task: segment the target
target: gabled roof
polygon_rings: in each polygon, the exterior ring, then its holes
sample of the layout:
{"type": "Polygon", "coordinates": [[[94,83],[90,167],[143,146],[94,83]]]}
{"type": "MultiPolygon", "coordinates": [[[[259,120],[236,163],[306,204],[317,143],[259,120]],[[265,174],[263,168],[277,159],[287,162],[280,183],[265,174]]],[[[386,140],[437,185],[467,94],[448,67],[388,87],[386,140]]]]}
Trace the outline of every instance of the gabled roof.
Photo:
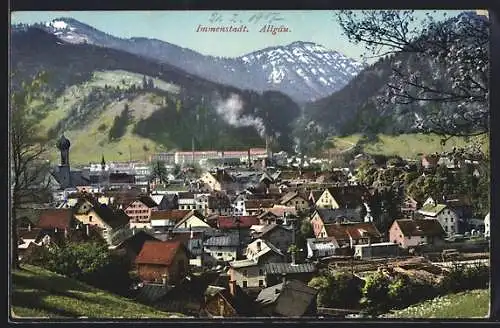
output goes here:
{"type": "Polygon", "coordinates": [[[279,203],[283,205],[290,201],[296,197],[300,197],[299,193],[297,192],[292,192],[294,191],[290,192],[289,192],[282,197],[279,203]]]}
{"type": "Polygon", "coordinates": [[[418,212],[426,216],[436,216],[442,211],[447,208],[447,205],[441,204],[434,205],[430,204],[426,204],[428,205],[423,206],[418,212]]]}
{"type": "Polygon", "coordinates": [[[326,188],[341,208],[354,208],[360,205],[364,196],[368,195],[368,191],[365,187],[358,185],[354,186],[343,186],[326,188]]]}
{"type": "Polygon", "coordinates": [[[182,245],[180,241],[146,241],[143,246],[140,252],[136,258],[134,263],[141,264],[156,264],[170,266],[177,252],[181,249],[182,245]]]}
{"type": "Polygon", "coordinates": [[[294,232],[290,229],[288,229],[281,225],[275,224],[270,224],[265,226],[254,236],[257,238],[261,238],[263,237],[272,231],[276,229],[282,229],[286,231],[287,232],[292,233],[294,232]]]}
{"type": "Polygon", "coordinates": [[[339,219],[342,218],[346,217],[346,213],[344,209],[317,209],[315,210],[323,222],[327,224],[335,222],[339,219]]]}
{"type": "Polygon", "coordinates": [[[319,199],[324,191],[322,190],[312,190],[310,194],[310,199],[311,197],[314,202],[315,202],[319,199]]]}
{"type": "Polygon", "coordinates": [[[150,221],[151,220],[170,220],[176,222],[178,222],[188,215],[188,214],[192,212],[191,210],[180,210],[174,209],[176,210],[157,210],[151,211],[150,221]]]}
{"type": "Polygon", "coordinates": [[[402,219],[398,220],[395,220],[393,224],[397,224],[404,236],[442,236],[446,234],[438,220],[434,219],[413,219],[415,220],[407,219],[402,219]]]}
{"type": "Polygon", "coordinates": [[[378,230],[373,223],[369,222],[358,222],[360,223],[332,224],[327,224],[324,226],[328,236],[333,237],[338,240],[347,240],[351,238],[355,240],[363,238],[379,238],[383,236],[378,230]]]}
{"type": "Polygon", "coordinates": [[[193,193],[191,192],[179,192],[178,194],[178,198],[179,200],[184,199],[195,199],[195,197],[193,193]]]}
{"type": "Polygon", "coordinates": [[[242,228],[249,228],[253,225],[259,225],[259,220],[257,216],[219,216],[217,219],[217,227],[220,229],[233,229],[242,228]],[[239,226],[238,224],[239,221],[239,226]]]}
{"type": "Polygon", "coordinates": [[[39,219],[37,223],[37,227],[43,229],[52,229],[56,228],[62,230],[71,228],[71,222],[73,218],[73,209],[40,209],[40,215],[39,219]]]}
{"type": "Polygon", "coordinates": [[[273,314],[289,317],[299,317],[304,315],[312,303],[315,302],[318,291],[297,280],[288,280],[284,282],[264,289],[258,294],[256,301],[263,306],[274,304],[273,314]]]}
{"type": "Polygon", "coordinates": [[[210,224],[206,223],[204,215],[199,212],[196,210],[191,210],[190,213],[188,213],[180,220],[176,223],[175,227],[180,227],[182,224],[183,223],[189,219],[194,216],[207,224],[207,226],[210,224]]]}
{"type": "Polygon", "coordinates": [[[147,196],[141,196],[137,199],[149,208],[157,207],[158,205],[151,197],[147,196]]]}

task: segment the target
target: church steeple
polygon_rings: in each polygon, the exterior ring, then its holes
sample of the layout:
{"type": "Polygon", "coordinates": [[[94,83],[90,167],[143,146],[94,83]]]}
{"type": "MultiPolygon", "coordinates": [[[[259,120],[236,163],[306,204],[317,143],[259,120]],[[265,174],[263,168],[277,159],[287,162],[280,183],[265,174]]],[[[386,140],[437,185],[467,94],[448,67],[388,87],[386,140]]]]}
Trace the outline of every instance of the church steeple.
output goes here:
{"type": "Polygon", "coordinates": [[[57,147],[60,151],[61,156],[61,160],[60,165],[63,166],[69,166],[69,149],[71,145],[70,141],[62,134],[60,138],[56,144],[57,147]]]}
{"type": "Polygon", "coordinates": [[[105,161],[104,156],[102,153],[101,166],[101,170],[104,171],[106,166],[106,162],[105,161]]]}

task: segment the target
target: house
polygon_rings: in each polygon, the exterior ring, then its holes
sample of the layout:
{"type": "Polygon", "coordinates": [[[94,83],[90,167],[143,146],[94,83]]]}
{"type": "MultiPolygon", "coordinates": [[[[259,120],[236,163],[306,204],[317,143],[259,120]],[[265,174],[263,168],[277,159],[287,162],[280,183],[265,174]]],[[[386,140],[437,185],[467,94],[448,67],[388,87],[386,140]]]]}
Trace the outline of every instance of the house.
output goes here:
{"type": "Polygon", "coordinates": [[[352,222],[359,221],[359,212],[347,209],[316,209],[313,213],[310,218],[310,222],[312,226],[313,230],[315,236],[320,236],[325,224],[339,223],[352,222]]]}
{"type": "Polygon", "coordinates": [[[424,204],[422,208],[417,211],[418,213],[422,215],[424,219],[436,219],[442,226],[445,232],[449,235],[453,235],[458,233],[459,218],[457,214],[450,208],[444,204],[439,204],[435,202],[424,204]]]}
{"type": "Polygon", "coordinates": [[[389,237],[391,241],[400,245],[400,247],[405,248],[417,246],[422,244],[435,245],[439,245],[444,242],[445,232],[438,220],[434,219],[403,219],[399,220],[395,220],[389,230],[389,237]]]}
{"type": "Polygon", "coordinates": [[[266,286],[272,286],[281,282],[284,278],[288,280],[298,280],[306,283],[310,281],[314,276],[317,271],[316,265],[313,263],[267,263],[264,267],[264,271],[266,278],[266,286]]]}
{"type": "Polygon", "coordinates": [[[202,182],[209,186],[212,191],[231,191],[235,189],[236,185],[234,178],[224,170],[218,170],[215,172],[204,172],[200,178],[202,182]]]}
{"type": "Polygon", "coordinates": [[[226,194],[217,192],[210,194],[207,198],[207,202],[206,206],[207,210],[207,215],[215,214],[222,215],[232,215],[233,211],[233,207],[231,205],[229,198],[226,194]]]}
{"type": "Polygon", "coordinates": [[[198,211],[196,210],[192,210],[183,218],[179,221],[178,221],[174,227],[175,228],[181,228],[190,229],[196,227],[210,228],[210,225],[205,221],[205,217],[198,211]]]}
{"type": "Polygon", "coordinates": [[[245,253],[246,259],[230,262],[230,270],[229,268],[230,281],[235,281],[241,288],[265,287],[265,282],[264,265],[267,263],[276,263],[283,262],[285,258],[284,254],[277,248],[273,245],[265,240],[257,239],[248,245],[245,253]]]}
{"type": "Polygon", "coordinates": [[[245,211],[244,215],[258,215],[265,211],[266,210],[273,207],[277,202],[276,200],[272,199],[248,199],[250,200],[246,200],[244,205],[245,207],[245,211]]]}
{"type": "Polygon", "coordinates": [[[151,226],[154,229],[155,233],[163,233],[173,229],[177,224],[179,222],[189,214],[191,213],[191,210],[184,210],[172,209],[170,210],[160,210],[152,211],[150,216],[151,226]]]}
{"type": "Polygon", "coordinates": [[[309,203],[307,197],[303,196],[302,196],[297,192],[289,192],[283,196],[280,200],[280,205],[281,205],[289,207],[293,207],[298,210],[301,211],[305,210],[309,208],[309,203]]]}
{"type": "Polygon", "coordinates": [[[129,260],[131,264],[135,264],[135,260],[137,256],[140,252],[143,246],[146,241],[158,241],[158,239],[148,233],[144,231],[139,231],[137,232],[133,231],[132,235],[128,235],[123,238],[119,240],[113,245],[109,247],[114,253],[123,256],[129,260]]]}
{"type": "Polygon", "coordinates": [[[195,210],[197,207],[195,196],[192,192],[180,192],[178,195],[178,208],[182,210],[195,210]]]}
{"type": "Polygon", "coordinates": [[[123,210],[114,210],[106,205],[98,203],[96,200],[91,197],[80,198],[74,208],[75,217],[81,224],[95,226],[101,229],[103,238],[109,243],[111,243],[111,236],[117,231],[128,226],[130,218],[125,213],[123,210]]]}
{"type": "Polygon", "coordinates": [[[485,230],[484,234],[486,238],[490,238],[490,213],[489,213],[485,216],[484,221],[485,230]]]}
{"type": "Polygon", "coordinates": [[[229,288],[209,285],[205,292],[205,299],[203,309],[204,313],[210,318],[225,317],[250,317],[256,314],[255,304],[251,298],[234,282],[229,284],[229,288]]]}
{"type": "Polygon", "coordinates": [[[381,241],[383,236],[378,230],[373,223],[362,222],[358,223],[349,223],[341,224],[337,223],[324,225],[323,229],[316,238],[334,237],[339,247],[349,247],[351,248],[358,244],[367,244],[381,241]]]}
{"type": "Polygon", "coordinates": [[[158,205],[148,196],[139,196],[136,200],[132,201],[129,205],[125,207],[125,212],[130,218],[130,227],[141,228],[147,227],[150,228],[151,226],[150,219],[151,211],[158,210],[158,205]]]}
{"type": "Polygon", "coordinates": [[[72,209],[40,209],[39,212],[39,218],[35,228],[41,229],[41,232],[50,232],[62,238],[67,238],[70,231],[77,227],[76,226],[78,221],[75,219],[74,214],[72,209]]]}
{"type": "Polygon", "coordinates": [[[246,193],[242,193],[238,195],[237,195],[232,202],[231,206],[233,210],[233,214],[236,215],[244,215],[245,211],[246,213],[245,204],[246,199],[247,201],[247,197],[246,193]]]}
{"type": "Polygon", "coordinates": [[[317,259],[321,258],[335,255],[335,250],[340,247],[335,238],[330,236],[329,238],[318,238],[320,239],[312,238],[308,238],[306,242],[307,248],[307,258],[312,259],[317,259]]]}
{"type": "Polygon", "coordinates": [[[316,208],[325,208],[338,209],[342,208],[347,209],[355,209],[362,205],[365,199],[369,194],[367,189],[359,185],[346,185],[342,186],[326,188],[315,204],[316,208]]]}
{"type": "Polygon", "coordinates": [[[189,258],[188,251],[180,241],[145,241],[135,261],[139,278],[145,282],[163,282],[166,280],[168,284],[174,285],[178,282],[188,273],[189,265],[189,258]]]}
{"type": "Polygon", "coordinates": [[[271,224],[265,226],[257,233],[252,237],[259,239],[266,240],[278,248],[284,254],[288,254],[288,249],[294,242],[294,230],[285,226],[280,225],[276,224],[271,224]]]}
{"type": "Polygon", "coordinates": [[[276,285],[263,289],[259,294],[256,299],[257,304],[260,305],[260,312],[267,316],[292,317],[315,316],[317,312],[316,300],[318,292],[315,288],[310,287],[306,284],[297,280],[285,280],[285,281],[276,285]]]}
{"type": "Polygon", "coordinates": [[[211,237],[204,241],[203,245],[204,255],[204,263],[208,266],[214,266],[221,263],[233,261],[237,259],[240,251],[240,239],[238,233],[232,233],[220,236],[215,236],[211,237]]]}
{"type": "Polygon", "coordinates": [[[401,211],[402,215],[408,218],[412,218],[414,214],[418,209],[419,208],[419,204],[416,200],[409,196],[406,196],[406,197],[401,207],[401,211]]]}

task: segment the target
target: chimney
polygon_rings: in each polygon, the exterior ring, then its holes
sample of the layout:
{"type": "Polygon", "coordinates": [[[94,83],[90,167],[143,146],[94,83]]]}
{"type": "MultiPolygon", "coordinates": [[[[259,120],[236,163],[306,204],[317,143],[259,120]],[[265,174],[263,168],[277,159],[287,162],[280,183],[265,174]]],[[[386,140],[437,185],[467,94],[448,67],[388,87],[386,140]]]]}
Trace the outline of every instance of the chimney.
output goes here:
{"type": "Polygon", "coordinates": [[[235,296],[236,290],[236,281],[234,280],[230,280],[229,283],[229,291],[232,296],[235,296]]]}
{"type": "Polygon", "coordinates": [[[87,223],[86,228],[86,235],[89,236],[90,234],[89,226],[87,223]]]}
{"type": "Polygon", "coordinates": [[[31,224],[28,224],[28,231],[31,231],[31,224]]]}
{"type": "Polygon", "coordinates": [[[194,239],[194,232],[192,229],[190,232],[190,239],[194,239]]]}
{"type": "Polygon", "coordinates": [[[261,250],[261,241],[257,241],[257,252],[260,252],[261,250]]]}
{"type": "Polygon", "coordinates": [[[66,227],[64,230],[64,235],[66,239],[68,236],[68,231],[66,227]]]}

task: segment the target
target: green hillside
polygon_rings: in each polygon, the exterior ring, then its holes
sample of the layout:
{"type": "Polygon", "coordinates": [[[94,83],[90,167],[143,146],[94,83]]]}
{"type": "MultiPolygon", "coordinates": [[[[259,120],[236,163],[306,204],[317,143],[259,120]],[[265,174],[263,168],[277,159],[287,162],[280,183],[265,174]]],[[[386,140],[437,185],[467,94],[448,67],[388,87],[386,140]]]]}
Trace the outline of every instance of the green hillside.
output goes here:
{"type": "Polygon", "coordinates": [[[423,302],[401,310],[395,311],[390,314],[382,316],[388,318],[484,318],[488,315],[490,303],[490,294],[489,290],[473,290],[470,291],[447,295],[423,302]]]}
{"type": "Polygon", "coordinates": [[[69,87],[59,96],[47,105],[49,109],[48,114],[40,121],[41,133],[52,133],[53,140],[51,146],[50,157],[51,161],[58,161],[58,151],[55,147],[54,139],[62,132],[71,140],[72,144],[70,159],[73,164],[83,164],[100,161],[101,155],[104,154],[107,160],[144,160],[152,153],[163,150],[161,146],[149,139],[133,134],[134,123],[147,118],[153,113],[161,108],[163,104],[163,98],[158,96],[158,90],[175,95],[180,91],[177,86],[158,79],[152,79],[157,90],[153,91],[142,90],[132,93],[130,97],[123,99],[116,99],[112,95],[106,96],[111,88],[120,88],[128,91],[132,86],[141,87],[143,75],[120,70],[95,72],[89,81],[69,87]],[[115,142],[109,142],[108,133],[113,123],[114,118],[121,113],[126,103],[132,112],[132,119],[127,127],[125,135],[115,142]],[[87,102],[91,93],[102,92],[104,100],[94,103],[87,102]],[[89,113],[75,119],[75,112],[80,113],[85,110],[89,113]],[[63,126],[61,122],[68,122],[63,126]]]}
{"type": "Polygon", "coordinates": [[[23,265],[22,270],[17,270],[12,273],[13,292],[11,313],[13,318],[76,318],[80,317],[95,318],[159,318],[182,317],[182,314],[173,314],[164,312],[139,304],[127,299],[89,286],[73,279],[30,265],[23,265]]]}
{"type": "Polygon", "coordinates": [[[359,142],[362,151],[369,154],[397,155],[406,158],[413,158],[421,154],[425,154],[446,151],[450,151],[455,147],[464,147],[472,141],[480,142],[482,146],[483,151],[489,152],[489,140],[487,136],[472,137],[470,141],[462,137],[454,137],[449,140],[443,146],[441,143],[441,137],[433,134],[405,134],[394,136],[381,134],[377,135],[376,141],[365,141],[361,142],[362,138],[362,134],[355,134],[344,137],[336,137],[332,139],[333,143],[331,150],[339,152],[345,151],[359,142]]]}

